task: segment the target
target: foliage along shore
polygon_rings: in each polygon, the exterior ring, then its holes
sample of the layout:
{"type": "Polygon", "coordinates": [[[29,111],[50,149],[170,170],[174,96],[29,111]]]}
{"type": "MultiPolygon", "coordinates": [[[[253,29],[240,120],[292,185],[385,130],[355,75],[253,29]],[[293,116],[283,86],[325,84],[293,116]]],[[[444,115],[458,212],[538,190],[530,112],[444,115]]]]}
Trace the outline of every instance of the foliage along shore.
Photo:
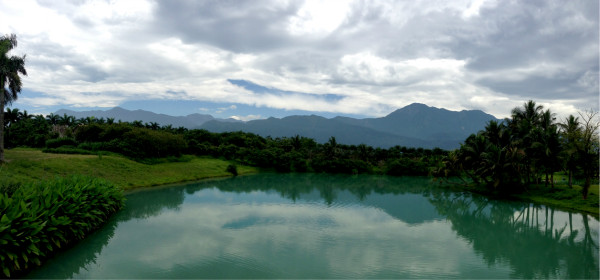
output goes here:
{"type": "Polygon", "coordinates": [[[104,224],[108,218],[122,207],[124,200],[122,191],[107,181],[96,178],[77,176],[25,184],[11,193],[0,193],[0,261],[1,273],[6,277],[18,277],[37,266],[60,249],[74,244],[104,224]]]}

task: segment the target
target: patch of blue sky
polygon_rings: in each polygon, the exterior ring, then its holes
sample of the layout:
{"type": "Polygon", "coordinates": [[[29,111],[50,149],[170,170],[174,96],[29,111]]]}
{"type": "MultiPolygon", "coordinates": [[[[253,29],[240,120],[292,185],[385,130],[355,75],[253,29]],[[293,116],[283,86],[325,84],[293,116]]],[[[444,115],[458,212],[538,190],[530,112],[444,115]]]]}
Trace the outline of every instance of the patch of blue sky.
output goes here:
{"type": "MultiPolygon", "coordinates": [[[[345,114],[326,112],[321,112],[306,110],[290,110],[245,104],[230,102],[215,102],[194,100],[172,99],[145,99],[143,100],[126,100],[117,105],[118,106],[128,110],[144,110],[156,113],[174,116],[183,116],[196,113],[211,115],[216,118],[228,118],[235,117],[242,120],[261,119],[265,119],[271,117],[281,118],[292,115],[318,115],[327,118],[332,118],[338,116],[344,116],[358,118],[364,118],[364,115],[352,114],[345,114]]],[[[61,104],[55,100],[54,101],[44,93],[23,89],[17,101],[6,107],[11,108],[17,108],[22,111],[26,110],[31,114],[41,114],[46,115],[62,109],[77,111],[104,110],[111,109],[106,107],[75,107],[71,105],[61,104]],[[49,102],[40,102],[38,101],[48,98],[49,102]]],[[[303,94],[301,93],[283,91],[275,89],[271,89],[242,80],[232,80],[236,85],[243,86],[249,90],[265,93],[274,94],[303,94]]],[[[338,100],[341,96],[331,94],[322,96],[330,100],[338,100]]]]}
{"type": "Polygon", "coordinates": [[[72,107],[58,102],[53,98],[48,97],[45,93],[34,91],[26,89],[23,89],[19,95],[19,98],[11,104],[7,104],[5,108],[16,108],[22,111],[26,110],[29,114],[38,115],[40,114],[45,115],[56,112],[61,109],[67,109],[77,111],[84,111],[91,110],[106,109],[107,108],[91,107],[72,107]]]}
{"type": "Polygon", "coordinates": [[[344,96],[336,94],[315,94],[299,92],[282,90],[275,88],[271,88],[259,85],[249,81],[245,80],[241,80],[227,79],[232,84],[241,87],[258,94],[265,93],[282,96],[291,95],[300,96],[304,96],[309,98],[313,98],[322,99],[329,102],[333,102],[343,100],[344,96]]]}

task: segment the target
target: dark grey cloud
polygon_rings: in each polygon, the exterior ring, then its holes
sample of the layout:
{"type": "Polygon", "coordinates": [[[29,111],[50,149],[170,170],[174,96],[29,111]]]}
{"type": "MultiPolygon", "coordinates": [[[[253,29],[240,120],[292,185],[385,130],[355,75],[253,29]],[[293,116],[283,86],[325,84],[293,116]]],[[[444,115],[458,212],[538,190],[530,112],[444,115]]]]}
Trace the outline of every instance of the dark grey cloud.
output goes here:
{"type": "Polygon", "coordinates": [[[279,48],[290,45],[293,41],[285,30],[287,19],[296,12],[300,3],[292,1],[286,5],[277,5],[273,2],[259,1],[158,1],[154,12],[156,21],[153,27],[164,35],[169,36],[177,36],[187,43],[203,43],[218,47],[222,49],[237,52],[260,52],[279,48]]]}

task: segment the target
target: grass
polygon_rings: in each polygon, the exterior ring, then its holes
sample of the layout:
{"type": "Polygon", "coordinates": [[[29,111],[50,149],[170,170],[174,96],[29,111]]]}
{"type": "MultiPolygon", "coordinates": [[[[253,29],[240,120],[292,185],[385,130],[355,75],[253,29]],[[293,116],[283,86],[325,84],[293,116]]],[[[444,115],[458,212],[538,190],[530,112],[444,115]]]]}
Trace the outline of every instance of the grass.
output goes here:
{"type": "MultiPolygon", "coordinates": [[[[232,174],[226,171],[227,167],[231,162],[212,158],[185,156],[183,161],[160,162],[155,164],[146,164],[134,161],[118,155],[87,155],[43,153],[37,149],[17,148],[5,151],[5,158],[8,162],[0,167],[0,185],[13,185],[17,183],[39,182],[60,177],[75,175],[84,175],[106,179],[124,190],[199,180],[209,178],[231,176],[232,174]]],[[[237,170],[240,175],[259,172],[257,168],[245,166],[238,166],[237,170]]]]}

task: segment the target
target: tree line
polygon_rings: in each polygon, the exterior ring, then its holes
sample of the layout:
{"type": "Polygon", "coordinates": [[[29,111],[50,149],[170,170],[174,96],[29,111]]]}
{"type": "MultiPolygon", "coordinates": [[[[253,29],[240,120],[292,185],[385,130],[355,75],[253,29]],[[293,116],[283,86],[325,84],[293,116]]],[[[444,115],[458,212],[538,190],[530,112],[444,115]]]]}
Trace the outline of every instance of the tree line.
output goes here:
{"type": "Polygon", "coordinates": [[[500,121],[490,121],[483,130],[468,137],[459,149],[450,152],[443,160],[441,167],[434,172],[438,178],[460,178],[466,183],[484,184],[493,189],[504,191],[519,191],[531,183],[540,184],[542,180],[545,185],[554,188],[554,172],[564,171],[568,178],[568,185],[572,187],[572,177],[583,178],[582,193],[584,199],[587,197],[591,181],[598,178],[599,147],[598,134],[599,123],[597,112],[592,111],[580,112],[578,117],[572,115],[561,121],[556,120],[555,114],[532,101],[528,101],[521,107],[514,108],[511,112],[511,117],[500,121]]]}
{"type": "Polygon", "coordinates": [[[176,160],[183,155],[210,156],[235,161],[242,164],[274,169],[279,172],[322,172],[331,173],[408,175],[427,176],[433,168],[438,168],[442,157],[448,152],[438,148],[434,149],[412,148],[398,146],[387,149],[377,148],[365,145],[347,145],[339,143],[332,136],[327,143],[318,143],[313,139],[300,136],[271,138],[240,131],[236,132],[214,133],[201,129],[189,129],[167,125],[162,126],[157,123],[145,123],[141,121],[125,122],[111,118],[77,118],[67,115],[32,115],[18,109],[7,108],[4,114],[5,142],[7,148],[23,146],[42,148],[47,152],[94,154],[105,152],[114,152],[142,162],[150,162],[158,158],[169,158],[176,160]]]}

